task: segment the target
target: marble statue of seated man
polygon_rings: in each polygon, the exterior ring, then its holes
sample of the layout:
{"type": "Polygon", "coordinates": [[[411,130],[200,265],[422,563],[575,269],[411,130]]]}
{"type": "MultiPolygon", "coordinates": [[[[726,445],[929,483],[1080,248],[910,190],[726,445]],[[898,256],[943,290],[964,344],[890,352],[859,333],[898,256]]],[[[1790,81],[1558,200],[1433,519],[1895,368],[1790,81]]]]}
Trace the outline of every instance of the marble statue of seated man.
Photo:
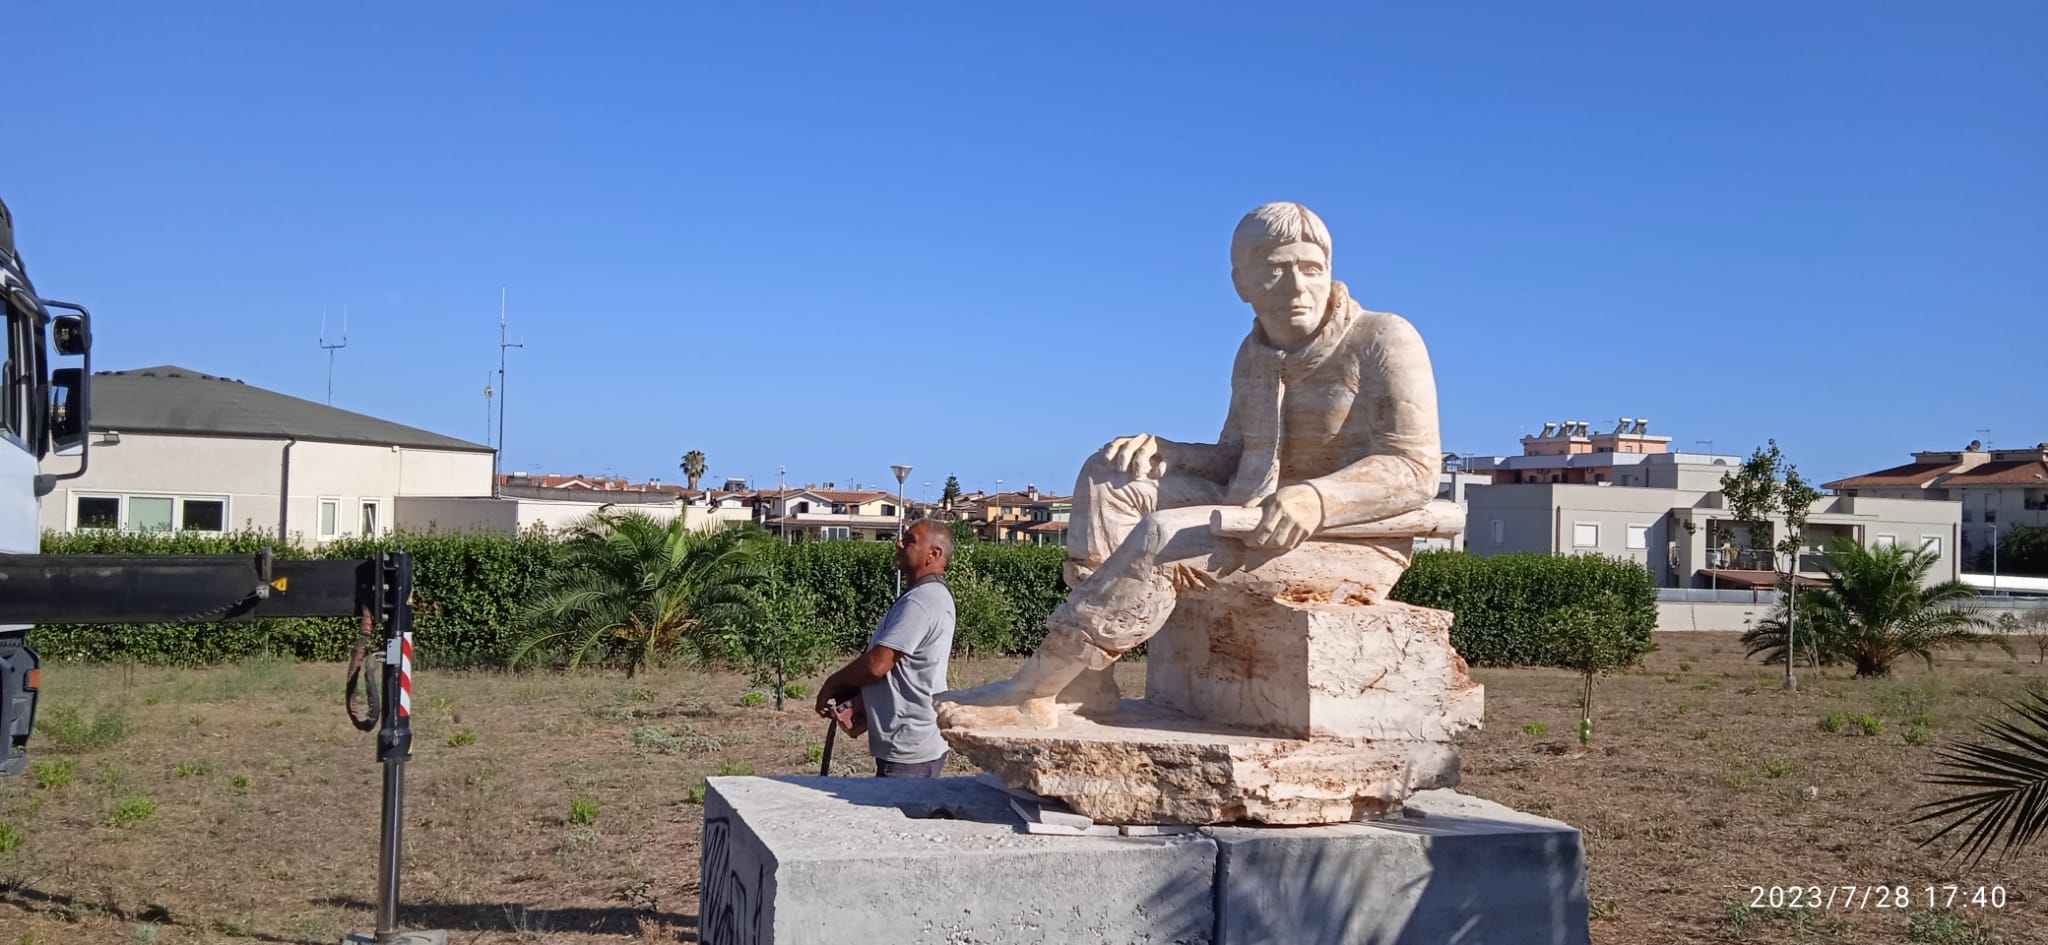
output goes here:
{"type": "MultiPolygon", "coordinates": [[[[1241,219],[1231,246],[1232,282],[1256,315],[1234,363],[1229,411],[1217,443],[1181,443],[1150,435],[1120,437],[1086,460],[1078,478],[1067,541],[1068,598],[1047,618],[1047,637],[1012,678],[938,697],[942,727],[1054,726],[1062,705],[1082,711],[1113,706],[1116,693],[1107,671],[1121,654],[1145,642],[1165,624],[1180,594],[1210,585],[1232,571],[1261,568],[1281,557],[1314,554],[1317,546],[1423,510],[1436,494],[1441,463],[1436,391],[1428,353],[1417,330],[1398,315],[1364,310],[1330,274],[1331,237],[1323,221],[1300,204],[1272,202],[1241,219]],[[1252,519],[1237,528],[1212,527],[1212,519],[1252,519]]],[[[1389,585],[1408,564],[1407,540],[1363,540],[1367,557],[1389,585]]]]}

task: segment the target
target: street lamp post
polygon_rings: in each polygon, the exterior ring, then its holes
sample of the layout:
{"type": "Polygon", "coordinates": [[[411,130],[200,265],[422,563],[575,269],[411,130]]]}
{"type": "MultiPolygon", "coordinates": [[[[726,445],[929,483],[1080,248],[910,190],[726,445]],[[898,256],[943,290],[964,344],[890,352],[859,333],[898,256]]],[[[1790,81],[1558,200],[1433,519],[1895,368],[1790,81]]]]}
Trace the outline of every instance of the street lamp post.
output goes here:
{"type": "MultiPolygon", "coordinates": [[[[897,543],[901,543],[905,528],[905,510],[903,500],[904,483],[912,467],[906,464],[891,465],[891,467],[899,486],[897,507],[898,527],[897,543]]],[[[896,584],[897,594],[901,596],[902,586],[902,576],[900,570],[896,576],[896,584]]]]}
{"type": "Polygon", "coordinates": [[[1995,523],[1989,526],[1991,531],[1992,577],[1991,589],[1994,596],[1998,593],[1999,566],[1998,558],[1999,550],[1998,546],[1999,540],[1998,527],[1995,523]]]}

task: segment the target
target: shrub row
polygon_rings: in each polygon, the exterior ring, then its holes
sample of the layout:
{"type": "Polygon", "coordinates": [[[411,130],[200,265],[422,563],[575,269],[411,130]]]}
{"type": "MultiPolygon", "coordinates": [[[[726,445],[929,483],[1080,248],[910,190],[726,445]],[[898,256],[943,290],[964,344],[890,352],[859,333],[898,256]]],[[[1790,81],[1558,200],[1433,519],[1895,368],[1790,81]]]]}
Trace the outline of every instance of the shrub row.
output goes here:
{"type": "Polygon", "coordinates": [[[1481,557],[1461,552],[1426,552],[1421,554],[1390,595],[1400,601],[1454,612],[1453,643],[1471,665],[1570,666],[1571,659],[1554,628],[1553,619],[1564,608],[1613,599],[1627,635],[1646,648],[1656,619],[1656,587],[1646,568],[1633,562],[1594,555],[1564,557],[1525,553],[1481,557]]]}
{"type": "MultiPolygon", "coordinates": [[[[1654,622],[1655,591],[1648,572],[1637,564],[1592,556],[1564,557],[1519,554],[1484,558],[1456,552],[1422,553],[1393,592],[1395,599],[1456,612],[1453,638],[1461,654],[1474,665],[1563,665],[1565,658],[1545,623],[1559,608],[1609,593],[1623,601],[1629,631],[1646,641],[1654,622]]],[[[311,554],[327,558],[358,558],[402,545],[414,555],[417,653],[422,668],[501,665],[520,637],[512,612],[556,566],[559,537],[538,531],[518,536],[419,534],[333,543],[311,554]]],[[[807,654],[798,664],[859,649],[896,595],[891,543],[833,542],[776,543],[767,549],[774,581],[767,596],[796,605],[775,608],[774,628],[807,654]]],[[[75,661],[124,661],[169,665],[208,664],[262,654],[325,661],[345,658],[355,639],[355,625],[346,618],[225,623],[41,626],[30,638],[47,659],[75,661]]],[[[957,603],[956,651],[980,655],[1022,655],[1036,647],[1046,617],[1066,595],[1060,572],[1063,550],[1057,547],[970,542],[960,545],[947,578],[957,603]]],[[[271,545],[282,558],[309,555],[262,534],[149,536],[113,533],[46,534],[42,549],[48,554],[250,554],[271,545]]],[[[707,651],[758,665],[783,642],[738,640],[707,651]]]]}

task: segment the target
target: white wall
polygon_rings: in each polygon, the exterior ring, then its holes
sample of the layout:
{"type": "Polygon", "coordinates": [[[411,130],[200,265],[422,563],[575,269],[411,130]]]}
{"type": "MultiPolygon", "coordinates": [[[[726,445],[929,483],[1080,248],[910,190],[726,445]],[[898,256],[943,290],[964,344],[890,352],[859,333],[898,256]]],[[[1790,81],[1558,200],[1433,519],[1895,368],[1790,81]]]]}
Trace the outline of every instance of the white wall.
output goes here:
{"type": "MultiPolygon", "coordinates": [[[[396,518],[396,498],[415,487],[428,495],[489,495],[491,454],[414,450],[381,446],[226,437],[205,437],[123,433],[117,444],[101,445],[96,434],[85,477],[64,482],[41,502],[41,524],[46,531],[74,529],[79,496],[118,497],[125,517],[131,499],[140,496],[225,500],[225,528],[284,532],[294,540],[308,544],[362,533],[363,505],[374,504],[377,532],[389,532],[396,518]],[[320,535],[323,500],[334,503],[335,527],[331,536],[320,535]]],[[[52,457],[44,461],[45,472],[75,468],[76,457],[52,457]]]]}

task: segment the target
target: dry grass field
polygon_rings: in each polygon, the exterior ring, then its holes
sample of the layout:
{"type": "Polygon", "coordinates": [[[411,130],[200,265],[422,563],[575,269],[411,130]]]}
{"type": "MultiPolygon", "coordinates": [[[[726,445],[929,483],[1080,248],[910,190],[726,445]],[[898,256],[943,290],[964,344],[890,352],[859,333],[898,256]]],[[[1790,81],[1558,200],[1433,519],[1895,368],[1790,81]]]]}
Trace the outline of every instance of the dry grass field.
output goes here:
{"type": "MultiPolygon", "coordinates": [[[[1970,736],[1973,719],[2027,686],[2048,684],[2048,667],[1988,649],[1950,654],[1932,672],[1916,662],[1888,681],[1851,681],[1842,670],[1811,678],[1797,695],[1776,692],[1776,671],[1742,659],[1730,634],[1659,634],[1659,646],[1636,671],[1600,683],[1593,748],[1578,746],[1575,678],[1552,670],[1483,671],[1490,721],[1465,741],[1465,791],[1571,822],[1586,831],[1596,944],[1619,945],[1720,942],[1921,943],[1968,945],[2048,942],[2048,848],[2000,865],[1958,870],[1904,825],[1940,745],[1970,736]],[[1918,900],[1911,909],[1753,910],[1751,886],[1909,886],[1918,900]],[[1926,910],[1924,887],[2003,885],[2004,909],[1926,910]],[[1838,712],[1843,725],[1831,733],[1820,722],[1838,712]]],[[[45,715],[33,746],[38,770],[0,783],[0,943],[329,943],[372,924],[379,777],[370,736],[351,729],[340,708],[342,667],[263,662],[199,671],[61,666],[45,668],[45,715]]],[[[801,698],[784,711],[743,704],[744,678],[674,669],[626,680],[616,674],[423,673],[418,681],[416,758],[409,766],[404,922],[449,929],[455,943],[595,943],[692,941],[702,778],[715,772],[814,773],[824,727],[801,698]]],[[[995,677],[1009,665],[979,661],[955,664],[960,685],[995,677]]],[[[864,751],[841,744],[845,773],[871,773],[864,751]]],[[[1128,666],[1126,691],[1138,689],[1143,666],[1128,666]]]]}

